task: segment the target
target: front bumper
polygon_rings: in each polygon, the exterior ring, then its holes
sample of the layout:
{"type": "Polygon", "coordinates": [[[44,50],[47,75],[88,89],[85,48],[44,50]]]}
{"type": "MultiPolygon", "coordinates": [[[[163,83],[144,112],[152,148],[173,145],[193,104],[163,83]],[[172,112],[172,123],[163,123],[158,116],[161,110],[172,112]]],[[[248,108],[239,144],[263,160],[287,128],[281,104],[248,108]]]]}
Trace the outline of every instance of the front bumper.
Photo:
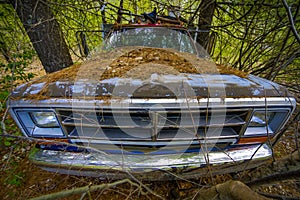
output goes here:
{"type": "Polygon", "coordinates": [[[226,151],[219,152],[195,153],[171,154],[162,155],[120,154],[108,154],[99,151],[91,153],[44,150],[35,148],[31,154],[30,159],[38,166],[48,171],[84,176],[89,176],[101,178],[107,178],[118,179],[128,177],[128,175],[133,175],[138,178],[159,180],[183,178],[190,178],[208,175],[208,170],[205,166],[212,166],[211,170],[209,174],[220,174],[240,171],[251,168],[256,167],[264,162],[271,157],[272,153],[271,148],[266,144],[261,145],[252,145],[247,147],[231,149],[226,151]]]}

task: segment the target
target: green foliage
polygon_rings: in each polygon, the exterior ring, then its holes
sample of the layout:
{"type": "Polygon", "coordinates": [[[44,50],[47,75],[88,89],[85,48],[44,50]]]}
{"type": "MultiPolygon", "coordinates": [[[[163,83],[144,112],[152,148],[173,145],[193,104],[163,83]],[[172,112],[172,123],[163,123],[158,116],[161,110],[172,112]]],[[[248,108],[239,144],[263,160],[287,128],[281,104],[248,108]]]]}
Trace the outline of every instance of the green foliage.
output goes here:
{"type": "MultiPolygon", "coordinates": [[[[56,17],[59,22],[67,43],[72,51],[79,59],[81,55],[80,55],[78,47],[79,37],[79,31],[83,31],[86,35],[86,39],[90,49],[94,49],[95,47],[100,45],[102,40],[102,33],[97,31],[101,30],[102,18],[100,9],[102,5],[99,1],[91,0],[83,1],[63,0],[58,1],[50,1],[51,6],[52,10],[56,17]]],[[[107,23],[111,23],[111,21],[108,17],[107,23]]]]}
{"type": "MultiPolygon", "coordinates": [[[[15,135],[21,136],[22,135],[19,128],[15,124],[13,119],[9,117],[6,117],[5,121],[4,119],[5,128],[6,132],[10,134],[15,135]]],[[[0,98],[0,114],[1,118],[6,109],[6,102],[10,93],[8,89],[9,88],[3,88],[5,87],[4,85],[2,89],[1,87],[0,98]]],[[[16,140],[12,138],[0,137],[0,144],[2,144],[7,147],[9,147],[14,144],[13,141],[16,140]]],[[[0,134],[3,134],[3,127],[0,127],[0,134]]],[[[2,118],[1,119],[2,121],[2,118]]]]}
{"type": "Polygon", "coordinates": [[[15,174],[10,174],[10,177],[9,175],[7,182],[8,180],[8,184],[13,185],[20,187],[22,184],[22,182],[24,174],[22,172],[18,172],[15,174]]]}
{"type": "Polygon", "coordinates": [[[32,50],[32,46],[28,37],[24,29],[22,24],[16,14],[13,8],[10,4],[5,3],[1,3],[0,6],[0,49],[2,54],[7,53],[9,58],[11,53],[12,55],[14,52],[18,52],[32,50]]]}
{"type": "Polygon", "coordinates": [[[0,102],[4,102],[3,101],[7,99],[5,98],[9,95],[9,91],[7,90],[2,90],[0,93],[0,102]]]}
{"type": "Polygon", "coordinates": [[[6,183],[10,185],[13,185],[18,187],[22,186],[23,181],[25,177],[25,174],[21,171],[19,171],[18,167],[18,161],[14,160],[15,159],[10,159],[9,165],[10,165],[9,169],[5,170],[5,172],[7,176],[5,180],[6,183]]]}
{"type": "Polygon", "coordinates": [[[12,142],[16,139],[12,138],[6,138],[4,141],[4,146],[8,147],[12,146],[13,143],[12,142]]]}
{"type": "MultiPolygon", "coordinates": [[[[290,80],[296,81],[299,76],[299,63],[296,59],[300,56],[299,45],[291,31],[289,22],[286,11],[282,6],[271,1],[265,1],[259,0],[254,4],[249,1],[237,1],[233,4],[219,4],[216,11],[212,29],[212,35],[214,46],[212,56],[219,63],[225,65],[229,65],[239,69],[271,80],[275,80],[280,83],[290,86],[290,84],[285,83],[290,80]]],[[[293,12],[292,15],[297,15],[297,3],[290,1],[289,4],[293,12]]],[[[297,27],[299,27],[299,21],[295,21],[297,27]]]]}
{"type": "Polygon", "coordinates": [[[11,88],[11,84],[15,81],[22,81],[20,82],[28,81],[33,78],[34,74],[26,72],[28,66],[31,64],[34,53],[29,39],[23,28],[23,27],[19,19],[15,13],[13,7],[8,4],[0,4],[0,51],[2,55],[0,58],[0,69],[2,74],[0,76],[0,86],[1,90],[0,95],[0,107],[1,111],[4,109],[6,97],[8,96],[8,89],[11,88]]]}
{"type": "MultiPolygon", "coordinates": [[[[2,126],[0,128],[0,147],[9,147],[15,146],[15,142],[16,140],[15,138],[7,137],[1,137],[1,134],[7,133],[8,134],[19,136],[23,135],[22,134],[20,131],[20,130],[16,125],[13,119],[9,117],[6,117],[3,122],[5,126],[5,133],[2,126]]],[[[4,90],[0,92],[0,111],[1,121],[2,119],[3,113],[5,112],[6,108],[6,100],[8,99],[9,93],[8,89],[2,89],[4,90]]]]}
{"type": "MultiPolygon", "coordinates": [[[[11,118],[9,118],[4,121],[6,126],[5,125],[6,131],[7,133],[12,135],[21,136],[22,136],[22,133],[20,131],[20,129],[19,129],[11,118]]],[[[13,141],[13,139],[8,139],[8,143],[9,142],[13,141]]],[[[0,132],[1,134],[1,130],[0,132]]]]}
{"type": "Polygon", "coordinates": [[[8,84],[13,82],[11,81],[18,81],[16,80],[23,81],[28,81],[33,78],[35,74],[26,72],[26,69],[31,62],[35,53],[35,52],[30,50],[22,53],[13,54],[12,59],[13,60],[7,63],[8,64],[0,63],[0,67],[4,69],[5,74],[6,74],[0,82],[1,83],[8,86],[10,85],[8,84]]]}

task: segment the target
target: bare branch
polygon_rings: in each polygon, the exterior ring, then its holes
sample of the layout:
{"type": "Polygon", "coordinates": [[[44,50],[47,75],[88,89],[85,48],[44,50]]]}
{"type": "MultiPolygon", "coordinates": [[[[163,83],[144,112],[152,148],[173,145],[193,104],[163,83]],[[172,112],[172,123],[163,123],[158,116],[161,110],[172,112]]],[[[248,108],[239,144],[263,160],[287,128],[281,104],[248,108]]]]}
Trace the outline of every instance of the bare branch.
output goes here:
{"type": "Polygon", "coordinates": [[[41,196],[34,198],[30,199],[33,200],[50,200],[54,199],[61,198],[77,194],[82,194],[105,189],[109,188],[114,187],[121,184],[128,183],[141,189],[139,185],[135,183],[128,179],[125,179],[111,183],[101,184],[102,185],[86,186],[72,189],[58,192],[41,196]]]}
{"type": "MultiPolygon", "coordinates": [[[[295,26],[293,17],[291,11],[291,10],[286,1],[287,0],[282,0],[282,2],[285,8],[288,15],[288,16],[291,26],[292,31],[298,42],[300,45],[300,37],[295,26]]],[[[299,2],[298,6],[298,8],[300,4],[299,2]]]]}

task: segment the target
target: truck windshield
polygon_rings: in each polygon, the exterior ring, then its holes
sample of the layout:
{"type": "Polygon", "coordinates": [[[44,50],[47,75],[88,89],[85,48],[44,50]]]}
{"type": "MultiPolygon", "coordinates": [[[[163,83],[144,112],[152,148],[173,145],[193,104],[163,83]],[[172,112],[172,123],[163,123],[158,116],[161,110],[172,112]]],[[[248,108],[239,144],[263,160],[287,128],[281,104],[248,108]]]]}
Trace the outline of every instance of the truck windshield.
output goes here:
{"type": "Polygon", "coordinates": [[[160,27],[143,27],[139,28],[126,28],[112,32],[111,36],[106,40],[105,47],[106,49],[113,48],[128,46],[142,46],[160,48],[171,48],[181,52],[186,52],[190,53],[197,54],[193,40],[189,36],[185,30],[179,29],[175,29],[160,27]]]}

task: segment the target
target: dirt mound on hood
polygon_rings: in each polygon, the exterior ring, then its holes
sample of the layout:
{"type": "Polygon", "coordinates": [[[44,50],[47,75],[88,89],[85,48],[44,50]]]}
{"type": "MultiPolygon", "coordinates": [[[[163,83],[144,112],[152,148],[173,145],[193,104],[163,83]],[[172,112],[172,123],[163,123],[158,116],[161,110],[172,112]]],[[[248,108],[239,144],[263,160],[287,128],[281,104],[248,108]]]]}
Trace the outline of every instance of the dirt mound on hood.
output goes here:
{"type": "Polygon", "coordinates": [[[49,98],[49,84],[57,82],[74,82],[80,80],[95,82],[118,77],[123,78],[128,78],[146,80],[150,78],[152,74],[165,75],[171,74],[173,75],[177,75],[181,73],[200,74],[234,74],[241,77],[245,77],[247,74],[229,67],[217,66],[210,59],[204,58],[200,58],[193,54],[180,52],[170,49],[155,48],[133,47],[126,47],[124,48],[118,48],[111,51],[102,52],[89,60],[80,64],[76,64],[70,67],[57,72],[52,73],[45,76],[28,84],[28,87],[33,84],[43,83],[43,86],[39,92],[28,96],[25,98],[34,99],[44,99],[49,98]]]}

